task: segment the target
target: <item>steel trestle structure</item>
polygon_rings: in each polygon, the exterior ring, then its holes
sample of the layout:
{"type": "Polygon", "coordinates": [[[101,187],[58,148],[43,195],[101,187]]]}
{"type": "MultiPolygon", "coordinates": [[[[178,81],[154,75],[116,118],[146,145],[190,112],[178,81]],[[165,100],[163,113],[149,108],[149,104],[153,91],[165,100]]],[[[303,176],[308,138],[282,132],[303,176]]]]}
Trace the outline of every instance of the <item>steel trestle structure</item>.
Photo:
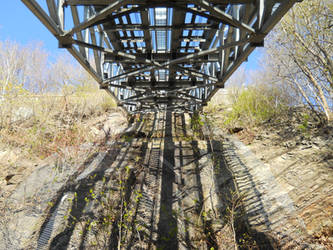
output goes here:
{"type": "Polygon", "coordinates": [[[301,0],[141,0],[21,0],[58,40],[60,48],[66,48],[79,63],[92,75],[99,85],[114,97],[118,103],[130,112],[143,112],[164,109],[194,111],[205,105],[219,89],[224,87],[225,82],[257,46],[263,46],[265,37],[292,6],[301,0]]]}

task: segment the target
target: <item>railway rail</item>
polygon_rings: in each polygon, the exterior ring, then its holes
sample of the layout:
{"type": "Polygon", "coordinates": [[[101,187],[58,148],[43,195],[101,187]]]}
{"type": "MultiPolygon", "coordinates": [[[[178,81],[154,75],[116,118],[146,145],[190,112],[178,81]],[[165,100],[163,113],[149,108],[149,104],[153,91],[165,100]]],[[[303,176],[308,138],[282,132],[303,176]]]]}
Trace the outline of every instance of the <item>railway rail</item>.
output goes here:
{"type": "Polygon", "coordinates": [[[39,232],[37,242],[37,249],[75,249],[79,247],[93,249],[209,249],[217,244],[208,233],[213,231],[207,225],[201,213],[210,213],[216,205],[209,194],[209,190],[212,186],[213,176],[213,165],[200,166],[199,160],[208,154],[199,152],[196,142],[183,141],[186,135],[192,136],[191,130],[187,130],[184,114],[167,111],[161,111],[143,116],[133,138],[114,144],[111,151],[107,152],[96,166],[87,168],[80,173],[59,192],[53,205],[45,217],[39,232]],[[133,159],[135,155],[140,159],[134,164],[133,159]],[[203,178],[211,179],[206,186],[203,178]],[[146,136],[136,137],[143,132],[146,136]],[[209,172],[204,174],[203,168],[209,172]]]}

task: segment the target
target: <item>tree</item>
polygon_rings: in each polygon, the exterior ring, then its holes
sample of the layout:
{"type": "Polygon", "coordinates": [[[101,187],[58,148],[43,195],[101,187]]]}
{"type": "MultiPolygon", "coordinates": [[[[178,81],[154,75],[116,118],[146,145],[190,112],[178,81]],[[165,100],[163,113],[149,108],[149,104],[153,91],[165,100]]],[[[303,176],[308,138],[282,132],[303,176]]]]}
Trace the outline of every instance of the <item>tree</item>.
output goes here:
{"type": "Polygon", "coordinates": [[[305,103],[315,110],[319,110],[324,112],[328,121],[333,120],[332,109],[333,111],[333,63],[332,59],[333,49],[333,1],[329,0],[308,0],[296,5],[283,19],[271,35],[268,42],[269,46],[267,51],[270,56],[270,62],[273,66],[277,75],[285,82],[293,86],[301,95],[305,103]]]}
{"type": "Polygon", "coordinates": [[[47,91],[48,87],[48,76],[49,72],[48,67],[48,55],[42,48],[42,44],[37,44],[25,46],[20,45],[12,41],[7,41],[3,42],[0,42],[0,98],[3,99],[10,96],[14,97],[19,94],[22,94],[22,91],[27,91],[35,93],[41,93],[47,91]]]}
{"type": "Polygon", "coordinates": [[[4,42],[0,42],[0,100],[4,100],[7,96],[13,94],[18,87],[20,82],[20,78],[24,76],[25,60],[26,54],[22,53],[21,49],[18,44],[9,42],[8,40],[4,42]]]}
{"type": "Polygon", "coordinates": [[[43,48],[41,43],[33,44],[24,46],[12,41],[0,42],[0,99],[4,99],[10,96],[15,97],[23,91],[35,94],[56,93],[60,93],[64,95],[68,95],[74,91],[80,86],[94,86],[97,90],[97,85],[87,72],[76,63],[67,55],[63,54],[56,58],[54,62],[51,62],[48,54],[43,48]]]}

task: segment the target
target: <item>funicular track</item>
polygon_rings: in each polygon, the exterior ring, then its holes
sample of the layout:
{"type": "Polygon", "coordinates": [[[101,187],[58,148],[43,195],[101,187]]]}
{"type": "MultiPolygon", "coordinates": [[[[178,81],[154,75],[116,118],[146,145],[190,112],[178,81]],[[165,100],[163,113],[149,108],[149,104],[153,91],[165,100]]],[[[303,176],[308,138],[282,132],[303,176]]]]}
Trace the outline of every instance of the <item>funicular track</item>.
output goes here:
{"type": "Polygon", "coordinates": [[[102,156],[97,164],[92,162],[80,172],[71,177],[69,182],[52,198],[53,206],[48,211],[37,235],[36,246],[32,241],[30,246],[39,249],[208,249],[214,246],[217,250],[217,244],[213,230],[206,214],[215,212],[215,219],[219,218],[216,199],[212,199],[210,193],[214,183],[213,163],[208,163],[211,144],[207,142],[185,139],[193,136],[188,123],[189,118],[187,114],[163,111],[141,116],[137,129],[129,138],[126,134],[116,143],[112,145],[110,150],[102,156]],[[204,159],[207,164],[199,163],[204,159]]]}
{"type": "Polygon", "coordinates": [[[155,114],[154,121],[152,127],[150,139],[148,142],[148,151],[144,159],[144,170],[141,174],[140,178],[143,180],[139,188],[139,191],[142,195],[137,207],[137,217],[140,222],[145,228],[146,237],[140,247],[140,240],[134,235],[129,242],[135,246],[136,241],[136,247],[146,249],[151,249],[153,244],[152,242],[156,242],[157,238],[157,216],[159,209],[159,203],[160,199],[162,159],[163,155],[162,147],[165,119],[165,112],[159,112],[155,114]]]}
{"type": "Polygon", "coordinates": [[[221,223],[227,204],[226,198],[233,187],[232,175],[219,157],[212,157],[212,152],[221,152],[221,145],[208,140],[198,140],[189,129],[188,114],[202,108],[226,82],[257,46],[263,46],[265,37],[297,0],[174,0],[168,1],[152,0],[21,0],[57,39],[61,48],[66,48],[69,52],[117,102],[121,106],[131,113],[141,113],[135,133],[123,135],[108,151],[87,162],[87,166],[73,175],[52,200],[44,219],[35,235],[37,245],[29,245],[41,249],[218,249],[218,240],[215,232],[221,229],[221,223]]]}
{"type": "MultiPolygon", "coordinates": [[[[114,140],[107,150],[91,157],[60,185],[48,182],[40,186],[33,194],[41,199],[36,206],[48,203],[48,207],[39,213],[40,221],[23,230],[14,230],[15,239],[10,244],[11,249],[205,249],[234,249],[236,239],[240,245],[246,234],[247,246],[256,246],[260,249],[280,249],[279,244],[296,244],[304,239],[305,235],[301,234],[299,221],[296,216],[293,202],[279,185],[266,167],[262,164],[260,173],[247,164],[235,153],[234,146],[228,139],[217,140],[206,131],[202,137],[194,133],[190,126],[191,114],[182,112],[160,111],[139,116],[131,129],[114,140]],[[230,218],[230,210],[238,196],[237,190],[245,195],[241,205],[234,218],[230,218]],[[283,194],[283,200],[289,202],[285,204],[276,199],[276,193],[283,194]],[[53,195],[49,195],[49,190],[54,188],[53,195]],[[30,237],[25,236],[28,229],[30,237]],[[233,222],[234,230],[230,229],[233,222]]],[[[27,208],[16,223],[22,224],[32,215],[37,216],[35,209],[27,208]]],[[[24,203],[15,196],[10,198],[17,204],[24,203]]],[[[23,200],[32,198],[20,196],[23,200]]],[[[22,190],[28,181],[17,191],[22,190]]],[[[14,210],[17,215],[21,212],[14,210]]]]}

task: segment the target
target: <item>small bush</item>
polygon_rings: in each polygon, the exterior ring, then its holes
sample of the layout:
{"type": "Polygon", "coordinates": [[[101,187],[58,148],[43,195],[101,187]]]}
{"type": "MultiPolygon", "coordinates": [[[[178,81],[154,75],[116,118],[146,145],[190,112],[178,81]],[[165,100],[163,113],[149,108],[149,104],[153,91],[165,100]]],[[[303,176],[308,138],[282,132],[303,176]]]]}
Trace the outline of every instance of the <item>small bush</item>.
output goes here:
{"type": "Polygon", "coordinates": [[[192,130],[193,130],[194,136],[201,138],[203,137],[202,132],[202,127],[204,124],[204,123],[199,113],[200,112],[194,112],[192,116],[190,121],[192,130]]]}
{"type": "Polygon", "coordinates": [[[235,97],[231,107],[230,111],[225,111],[225,116],[224,125],[228,127],[241,126],[248,127],[259,124],[275,116],[283,111],[287,106],[285,98],[282,93],[272,87],[267,86],[263,85],[255,85],[240,89],[235,97]]]}

